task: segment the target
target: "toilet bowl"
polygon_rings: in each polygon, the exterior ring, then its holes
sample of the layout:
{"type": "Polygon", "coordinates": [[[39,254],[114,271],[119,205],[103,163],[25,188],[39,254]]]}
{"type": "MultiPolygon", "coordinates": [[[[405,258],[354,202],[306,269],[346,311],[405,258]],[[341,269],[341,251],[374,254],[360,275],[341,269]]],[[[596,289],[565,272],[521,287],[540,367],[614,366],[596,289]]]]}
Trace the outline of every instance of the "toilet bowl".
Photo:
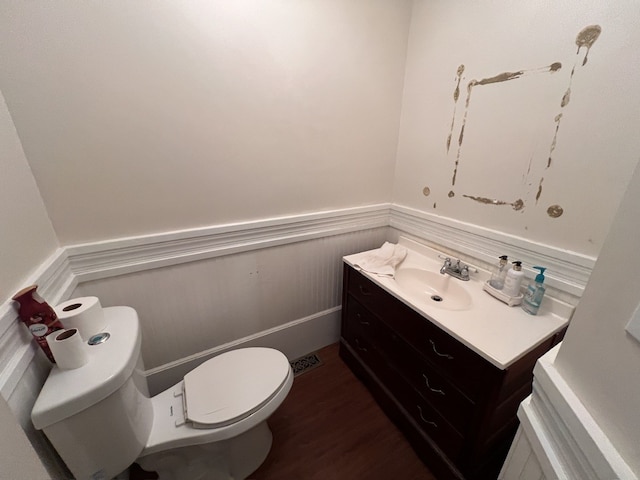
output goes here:
{"type": "Polygon", "coordinates": [[[141,355],[141,334],[137,313],[130,307],[110,307],[104,309],[107,325],[108,340],[94,345],[84,344],[89,360],[84,366],[73,370],[53,368],[32,410],[33,425],[44,432],[76,478],[96,480],[113,478],[135,461],[145,469],[158,472],[161,480],[243,479],[257,469],[266,457],[271,447],[272,437],[266,420],[285,399],[293,384],[293,373],[286,357],[277,350],[259,347],[243,348],[227,352],[210,359],[186,374],[182,381],[151,398],[148,392],[141,355]]]}

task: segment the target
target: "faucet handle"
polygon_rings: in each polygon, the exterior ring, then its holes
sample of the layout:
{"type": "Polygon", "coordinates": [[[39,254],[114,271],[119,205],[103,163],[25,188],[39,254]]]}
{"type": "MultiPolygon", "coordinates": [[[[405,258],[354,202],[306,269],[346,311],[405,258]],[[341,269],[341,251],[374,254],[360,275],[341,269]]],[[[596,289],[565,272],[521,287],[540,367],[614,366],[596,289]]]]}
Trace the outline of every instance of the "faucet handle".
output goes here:
{"type": "Polygon", "coordinates": [[[446,257],[444,261],[444,263],[440,270],[440,273],[444,275],[446,272],[451,266],[451,259],[448,257],[446,257]]]}
{"type": "Polygon", "coordinates": [[[461,276],[464,278],[468,279],[469,277],[469,266],[465,264],[463,264],[461,271],[461,276]]]}

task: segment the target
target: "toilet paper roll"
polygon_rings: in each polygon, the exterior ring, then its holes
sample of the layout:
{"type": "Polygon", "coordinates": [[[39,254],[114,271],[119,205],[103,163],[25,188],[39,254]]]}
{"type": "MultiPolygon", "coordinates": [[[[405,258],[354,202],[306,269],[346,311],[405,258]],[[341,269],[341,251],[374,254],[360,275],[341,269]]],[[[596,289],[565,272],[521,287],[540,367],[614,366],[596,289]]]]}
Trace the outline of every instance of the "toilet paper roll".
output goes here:
{"type": "Polygon", "coordinates": [[[47,341],[57,365],[60,369],[67,370],[76,369],[81,367],[87,363],[89,359],[86,349],[86,345],[76,328],[71,329],[56,331],[46,337],[47,341]]]}
{"type": "Polygon", "coordinates": [[[106,324],[105,316],[102,307],[98,298],[92,296],[71,299],[58,305],[54,308],[56,313],[64,328],[69,329],[76,328],[83,339],[88,339],[92,336],[105,330],[106,324]]]}

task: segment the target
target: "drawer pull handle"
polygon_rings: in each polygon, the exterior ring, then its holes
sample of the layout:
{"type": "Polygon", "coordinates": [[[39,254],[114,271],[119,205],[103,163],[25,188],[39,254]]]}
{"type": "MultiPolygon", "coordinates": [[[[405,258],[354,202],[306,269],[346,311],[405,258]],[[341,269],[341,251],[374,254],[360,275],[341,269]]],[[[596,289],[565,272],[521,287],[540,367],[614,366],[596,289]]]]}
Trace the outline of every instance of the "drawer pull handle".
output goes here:
{"type": "Polygon", "coordinates": [[[440,353],[436,348],[435,342],[433,340],[429,339],[429,341],[431,345],[433,350],[438,356],[443,357],[449,360],[453,360],[454,358],[452,355],[444,353],[440,353]]]}
{"type": "Polygon", "coordinates": [[[356,347],[360,350],[366,352],[368,351],[368,349],[362,346],[361,346],[360,342],[358,338],[355,339],[356,347]]]}
{"type": "Polygon", "coordinates": [[[363,320],[363,316],[359,313],[357,313],[356,316],[357,319],[361,325],[368,326],[370,325],[370,322],[365,320],[363,320]]]}
{"type": "Polygon", "coordinates": [[[366,289],[363,285],[359,284],[359,289],[362,295],[369,296],[373,295],[372,291],[371,293],[367,288],[366,289]]]}
{"type": "Polygon", "coordinates": [[[425,419],[423,415],[422,409],[421,409],[420,405],[417,405],[418,411],[419,411],[419,415],[421,419],[423,422],[436,428],[438,428],[438,426],[436,422],[429,420],[425,419]]]}
{"type": "Polygon", "coordinates": [[[440,394],[444,396],[445,394],[445,392],[444,391],[440,389],[436,389],[430,386],[429,381],[427,376],[423,372],[422,376],[424,379],[426,385],[432,392],[440,394]]]}

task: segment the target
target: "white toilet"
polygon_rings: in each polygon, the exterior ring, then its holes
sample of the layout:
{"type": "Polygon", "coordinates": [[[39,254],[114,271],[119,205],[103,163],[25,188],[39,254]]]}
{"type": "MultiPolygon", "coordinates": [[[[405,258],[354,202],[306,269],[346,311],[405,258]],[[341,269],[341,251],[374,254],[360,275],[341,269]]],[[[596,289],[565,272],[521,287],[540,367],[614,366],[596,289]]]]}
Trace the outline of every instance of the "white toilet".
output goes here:
{"type": "Polygon", "coordinates": [[[187,374],[181,382],[150,399],[141,356],[141,333],[137,312],[129,307],[110,307],[103,310],[108,323],[104,335],[96,335],[84,346],[90,359],[84,366],[71,370],[53,368],[33,408],[32,419],[35,428],[43,430],[77,480],[108,480],[119,474],[135,461],[145,469],[158,472],[161,480],[230,479],[244,479],[260,466],[271,448],[272,437],[266,420],[284,400],[293,383],[293,373],[287,358],[279,351],[268,348],[244,348],[224,353],[205,362],[187,374]]]}

